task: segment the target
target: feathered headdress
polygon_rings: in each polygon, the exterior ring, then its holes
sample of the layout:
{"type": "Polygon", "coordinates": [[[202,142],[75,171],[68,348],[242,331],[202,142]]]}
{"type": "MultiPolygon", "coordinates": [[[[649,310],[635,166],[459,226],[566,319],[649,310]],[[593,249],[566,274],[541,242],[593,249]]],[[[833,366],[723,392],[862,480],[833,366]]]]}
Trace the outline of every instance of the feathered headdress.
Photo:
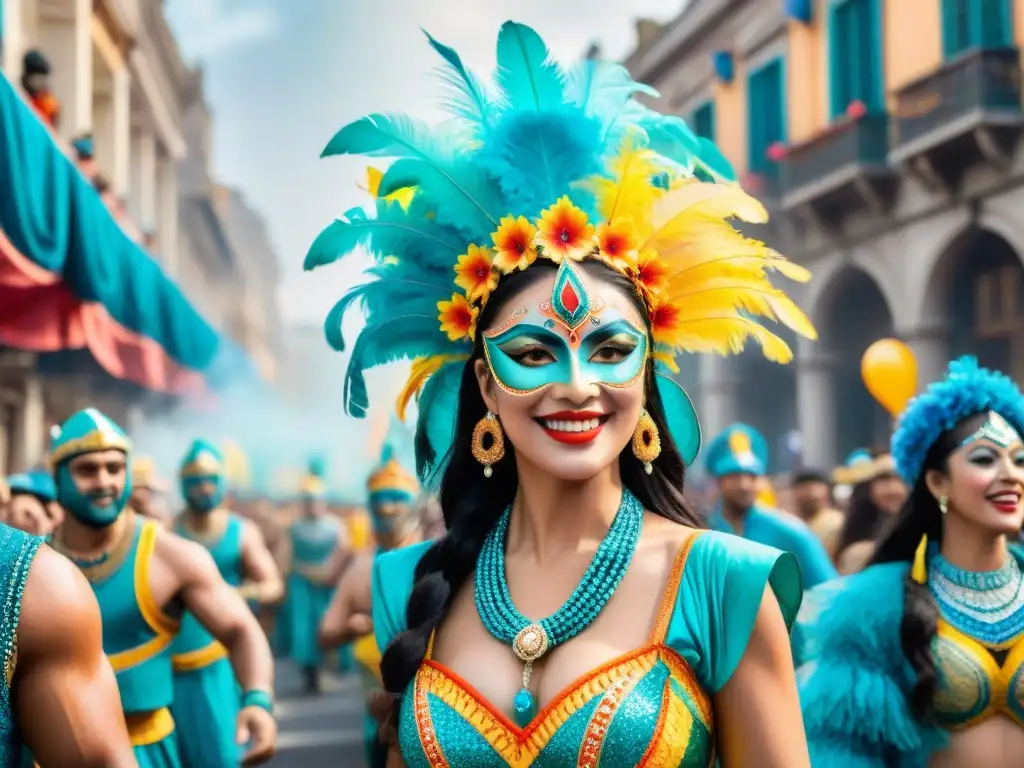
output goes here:
{"type": "MultiPolygon", "coordinates": [[[[758,242],[743,237],[726,220],[765,222],[766,210],[732,182],[731,168],[711,142],[696,136],[681,119],[653,112],[631,98],[637,93],[658,94],[633,81],[621,65],[587,59],[566,72],[558,66],[536,31],[511,21],[502,25],[497,42],[498,69],[492,83],[472,76],[455,51],[428,36],[429,43],[444,59],[442,74],[451,94],[446,105],[453,119],[432,128],[404,115],[372,114],[342,128],[327,145],[323,155],[358,155],[394,159],[382,176],[371,170],[367,187],[376,197],[369,210],[352,209],[324,230],[311,247],[304,266],[312,270],[363,246],[375,257],[368,282],[347,292],[324,322],[329,344],[343,351],[342,320],[351,304],[362,303],[368,323],[352,348],[343,392],[348,413],[363,417],[369,404],[363,372],[374,365],[411,358],[413,369],[397,403],[400,416],[414,396],[420,400],[418,431],[425,433],[437,457],[448,452],[461,370],[472,349],[478,316],[503,276],[529,267],[534,260],[601,260],[633,281],[647,306],[657,361],[672,368],[680,351],[738,353],[752,336],[772,361],[787,362],[793,357],[788,345],[757,322],[757,316],[774,319],[811,338],[816,334],[808,319],[767,277],[773,270],[804,282],[810,275],[758,242]]],[[[695,455],[699,437],[689,400],[680,391],[671,405],[687,415],[687,432],[673,435],[686,459],[695,455]]]]}
{"type": "Polygon", "coordinates": [[[1020,435],[1024,435],[1024,397],[1013,380],[1001,373],[982,368],[974,357],[966,356],[950,362],[945,378],[930,384],[927,390],[910,401],[902,415],[891,442],[891,453],[898,472],[909,485],[915,484],[920,474],[928,452],[942,433],[954,427],[962,420],[973,415],[993,411],[1005,420],[1020,435]]]}

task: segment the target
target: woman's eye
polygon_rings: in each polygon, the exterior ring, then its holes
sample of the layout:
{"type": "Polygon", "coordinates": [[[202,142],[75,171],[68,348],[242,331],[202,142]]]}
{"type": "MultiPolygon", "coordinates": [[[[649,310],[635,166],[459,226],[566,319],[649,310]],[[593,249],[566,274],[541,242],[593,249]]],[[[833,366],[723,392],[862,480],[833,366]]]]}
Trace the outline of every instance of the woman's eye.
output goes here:
{"type": "Polygon", "coordinates": [[[968,459],[971,463],[980,466],[991,466],[995,461],[996,457],[991,452],[985,451],[979,451],[970,455],[968,459]]]}
{"type": "Polygon", "coordinates": [[[546,349],[542,347],[536,346],[507,352],[507,354],[516,362],[523,365],[535,367],[555,361],[553,355],[546,349]]]}
{"type": "Polygon", "coordinates": [[[598,349],[591,357],[591,361],[601,363],[616,363],[620,362],[630,355],[636,347],[623,344],[607,344],[598,349]]]}
{"type": "Polygon", "coordinates": [[[1019,452],[1014,455],[1014,463],[1018,466],[1024,466],[1024,452],[1019,452]]]}

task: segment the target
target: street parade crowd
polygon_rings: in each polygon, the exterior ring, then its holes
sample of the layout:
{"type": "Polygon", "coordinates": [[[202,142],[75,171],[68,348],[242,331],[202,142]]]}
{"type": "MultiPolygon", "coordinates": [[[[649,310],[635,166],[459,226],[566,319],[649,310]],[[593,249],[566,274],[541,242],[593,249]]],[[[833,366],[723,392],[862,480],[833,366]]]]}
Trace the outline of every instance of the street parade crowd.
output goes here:
{"type": "Polygon", "coordinates": [[[321,268],[361,246],[375,258],[366,282],[349,289],[324,324],[329,344],[350,354],[344,392],[348,413],[362,417],[376,401],[363,376],[370,367],[406,358],[412,366],[396,408],[401,419],[415,402],[416,467],[403,466],[387,441],[366,486],[366,510],[332,511],[319,460],[289,498],[258,497],[227,485],[222,446],[197,438],[177,468],[184,508],[172,518],[161,500],[169,490],[120,426],[95,409],[81,410],[54,431],[46,470],[9,477],[0,549],[6,686],[0,687],[2,765],[213,768],[265,762],[275,753],[274,656],[292,658],[313,696],[326,663],[359,675],[365,689],[365,760],[372,766],[667,766],[745,768],[1021,768],[1024,764],[1024,552],[1018,545],[1024,514],[1024,397],[1015,382],[967,357],[953,360],[940,381],[918,382],[913,352],[896,338],[876,341],[861,360],[865,385],[895,419],[891,442],[855,451],[842,466],[815,468],[813,455],[787,477],[768,478],[768,442],[751,426],[735,423],[702,444],[696,412],[672,376],[679,354],[737,354],[750,341],[781,365],[794,355],[767,320],[814,342],[813,325],[772,278],[807,281],[807,271],[732,226],[765,221],[764,208],[737,185],[715,145],[632,98],[650,92],[613,63],[590,60],[563,71],[533,29],[508,21],[499,32],[494,90],[468,72],[456,51],[426,36],[445,64],[451,120],[432,128],[410,118],[375,113],[341,128],[323,154],[395,158],[386,171],[369,170],[370,204],[333,222],[310,248],[305,267],[321,268]],[[354,344],[342,337],[342,317],[357,304],[367,318],[354,344]],[[692,486],[685,472],[698,465],[711,480],[692,486]]]}

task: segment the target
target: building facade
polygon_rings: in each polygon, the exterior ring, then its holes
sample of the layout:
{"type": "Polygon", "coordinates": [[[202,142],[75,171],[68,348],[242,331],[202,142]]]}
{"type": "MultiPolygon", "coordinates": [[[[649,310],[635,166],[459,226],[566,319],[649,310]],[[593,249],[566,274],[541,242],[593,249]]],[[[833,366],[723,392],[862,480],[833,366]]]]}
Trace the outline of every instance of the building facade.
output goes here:
{"type": "Polygon", "coordinates": [[[860,359],[869,343],[891,335],[905,340],[916,353],[921,387],[940,376],[949,358],[966,352],[1024,382],[1024,156],[1019,141],[1022,126],[1020,45],[1024,43],[1024,0],[692,0],[678,17],[644,40],[625,62],[635,79],[652,84],[663,96],[653,107],[685,117],[696,132],[714,140],[732,162],[744,186],[766,203],[773,221],[751,232],[812,271],[813,280],[794,294],[818,328],[819,340],[798,343],[795,363],[778,367],[749,352],[735,359],[700,358],[689,382],[708,432],[739,418],[760,427],[778,448],[795,426],[807,464],[831,465],[855,448],[886,442],[892,423],[861,384],[860,359]]]}

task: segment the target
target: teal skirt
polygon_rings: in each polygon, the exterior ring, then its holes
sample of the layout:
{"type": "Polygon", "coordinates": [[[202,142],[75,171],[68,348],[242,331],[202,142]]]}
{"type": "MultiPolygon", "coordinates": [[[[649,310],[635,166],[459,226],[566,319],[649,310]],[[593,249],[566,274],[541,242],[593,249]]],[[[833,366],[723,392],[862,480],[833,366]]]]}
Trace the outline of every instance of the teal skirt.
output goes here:
{"type": "Polygon", "coordinates": [[[317,643],[317,634],[320,621],[327,609],[333,593],[333,587],[313,584],[294,572],[289,576],[288,587],[287,613],[290,651],[291,657],[299,667],[319,667],[323,661],[323,655],[317,643]]]}
{"type": "Polygon", "coordinates": [[[243,751],[236,743],[236,728],[240,702],[239,691],[229,659],[222,658],[204,667],[186,672],[176,672],[174,676],[174,702],[171,708],[176,724],[176,731],[183,765],[189,768],[238,768],[243,751]]]}
{"type": "Polygon", "coordinates": [[[184,768],[177,744],[177,731],[158,742],[147,745],[133,747],[133,751],[140,768],[184,768]]]}

